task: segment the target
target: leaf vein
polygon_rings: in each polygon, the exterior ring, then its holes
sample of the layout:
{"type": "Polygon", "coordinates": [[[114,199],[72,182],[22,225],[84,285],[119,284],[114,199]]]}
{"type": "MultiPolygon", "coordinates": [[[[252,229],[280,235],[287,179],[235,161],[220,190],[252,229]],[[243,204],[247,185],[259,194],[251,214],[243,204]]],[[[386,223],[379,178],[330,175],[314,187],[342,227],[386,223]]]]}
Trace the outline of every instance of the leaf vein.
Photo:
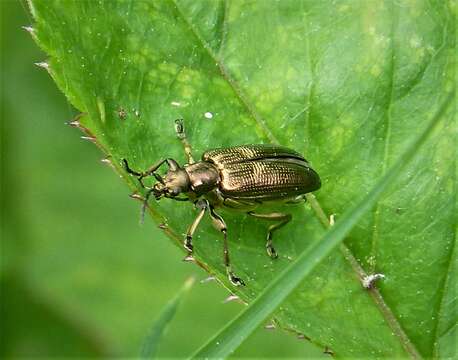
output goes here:
{"type": "MultiPolygon", "coordinates": [[[[390,149],[390,144],[392,116],[392,109],[394,101],[393,94],[394,90],[395,52],[394,35],[395,29],[394,10],[394,6],[392,6],[392,14],[393,12],[391,27],[391,47],[389,71],[391,76],[387,96],[387,104],[385,118],[385,123],[384,146],[381,173],[382,177],[385,174],[388,164],[390,149]]],[[[381,221],[380,217],[381,205],[381,200],[379,200],[376,205],[374,213],[372,241],[370,255],[371,259],[372,259],[369,271],[374,273],[376,270],[376,256],[379,237],[379,226],[381,221]]]]}

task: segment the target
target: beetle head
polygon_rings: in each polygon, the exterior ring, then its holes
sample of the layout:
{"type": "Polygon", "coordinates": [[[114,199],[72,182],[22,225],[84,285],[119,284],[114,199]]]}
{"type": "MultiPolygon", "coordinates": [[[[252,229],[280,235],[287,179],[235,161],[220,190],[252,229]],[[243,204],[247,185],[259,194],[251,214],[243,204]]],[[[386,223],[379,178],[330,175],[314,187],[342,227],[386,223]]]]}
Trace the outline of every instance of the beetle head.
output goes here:
{"type": "Polygon", "coordinates": [[[188,192],[190,188],[190,180],[186,171],[182,168],[173,160],[169,158],[168,162],[169,168],[166,174],[163,178],[158,176],[158,181],[153,187],[153,192],[156,199],[163,197],[178,199],[177,197],[182,193],[188,192]]]}

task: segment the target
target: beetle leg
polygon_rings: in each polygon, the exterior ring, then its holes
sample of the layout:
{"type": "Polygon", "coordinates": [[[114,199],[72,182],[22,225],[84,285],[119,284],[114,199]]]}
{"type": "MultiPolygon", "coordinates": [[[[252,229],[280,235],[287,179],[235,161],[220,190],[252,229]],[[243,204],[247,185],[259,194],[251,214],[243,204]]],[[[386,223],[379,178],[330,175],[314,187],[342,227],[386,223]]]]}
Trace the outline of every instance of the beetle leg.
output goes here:
{"type": "Polygon", "coordinates": [[[273,246],[272,237],[274,231],[280,228],[288,223],[292,218],[291,214],[278,213],[260,214],[252,212],[246,213],[257,218],[274,221],[279,221],[278,223],[273,225],[269,226],[268,230],[266,246],[267,253],[270,257],[274,259],[278,257],[277,253],[273,246]]]}
{"type": "Polygon", "coordinates": [[[247,200],[243,200],[227,198],[223,198],[223,206],[232,209],[239,210],[250,211],[254,210],[257,206],[260,206],[256,202],[247,200]]]}
{"type": "Polygon", "coordinates": [[[194,160],[192,154],[192,148],[190,144],[187,139],[185,131],[184,123],[183,119],[179,119],[175,120],[175,130],[177,134],[177,136],[182,143],[188,161],[188,165],[194,163],[194,160]]]}
{"type": "Polygon", "coordinates": [[[196,202],[196,207],[200,209],[200,210],[196,218],[193,222],[189,227],[186,236],[184,243],[184,246],[187,251],[188,249],[189,255],[191,255],[193,251],[192,238],[194,233],[196,229],[203,217],[205,213],[205,212],[208,208],[208,202],[205,200],[200,200],[196,202]]]}
{"type": "Polygon", "coordinates": [[[214,225],[217,229],[223,233],[224,239],[224,262],[226,269],[227,274],[230,281],[233,285],[237,286],[241,285],[244,286],[245,284],[243,280],[235,275],[232,271],[230,260],[228,245],[227,234],[227,228],[225,223],[221,216],[217,214],[210,205],[210,215],[212,219],[214,225]]]}
{"type": "Polygon", "coordinates": [[[285,202],[285,204],[289,204],[293,205],[301,203],[305,203],[307,200],[305,196],[306,195],[300,195],[296,197],[285,202]]]}

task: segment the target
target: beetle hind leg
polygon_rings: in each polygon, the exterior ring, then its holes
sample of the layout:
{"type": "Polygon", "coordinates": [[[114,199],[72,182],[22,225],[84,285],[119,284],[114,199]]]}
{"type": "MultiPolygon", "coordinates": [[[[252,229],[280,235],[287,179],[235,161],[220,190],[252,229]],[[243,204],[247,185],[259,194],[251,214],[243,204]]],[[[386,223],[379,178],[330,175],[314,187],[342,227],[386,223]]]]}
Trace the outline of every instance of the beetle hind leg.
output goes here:
{"type": "Polygon", "coordinates": [[[214,225],[217,229],[223,233],[224,239],[224,262],[226,269],[227,275],[231,283],[236,286],[244,286],[245,284],[243,280],[235,275],[232,270],[229,253],[227,235],[227,228],[225,223],[221,216],[216,213],[212,207],[210,207],[210,215],[212,219],[214,225]]]}
{"type": "Polygon", "coordinates": [[[292,218],[292,214],[277,213],[261,214],[250,211],[250,212],[246,213],[256,218],[263,219],[273,221],[278,221],[278,223],[269,226],[267,235],[266,248],[267,253],[272,259],[276,259],[278,256],[278,254],[273,246],[272,236],[274,231],[282,227],[288,223],[292,218]]]}

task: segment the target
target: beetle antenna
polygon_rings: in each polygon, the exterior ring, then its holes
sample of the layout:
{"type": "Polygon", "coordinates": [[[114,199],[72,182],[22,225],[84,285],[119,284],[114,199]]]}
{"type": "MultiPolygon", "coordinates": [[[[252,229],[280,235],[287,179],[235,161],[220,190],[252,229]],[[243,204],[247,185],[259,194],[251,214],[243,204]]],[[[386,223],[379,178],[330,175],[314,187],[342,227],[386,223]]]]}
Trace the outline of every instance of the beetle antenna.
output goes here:
{"type": "Polygon", "coordinates": [[[126,159],[124,158],[123,157],[122,161],[124,165],[125,170],[130,174],[137,176],[142,176],[142,174],[135,171],[130,168],[126,159]]]}
{"type": "Polygon", "coordinates": [[[128,164],[127,160],[123,158],[122,160],[125,168],[126,172],[132,175],[136,176],[140,184],[144,189],[145,187],[145,186],[142,180],[145,175],[144,173],[140,173],[131,169],[128,164]]]}
{"type": "Polygon", "coordinates": [[[150,188],[152,189],[149,189],[144,198],[141,210],[140,220],[140,224],[143,225],[146,211],[146,209],[148,206],[148,201],[151,195],[154,191],[154,188],[150,188]]]}
{"type": "Polygon", "coordinates": [[[165,185],[163,178],[158,174],[157,174],[153,172],[152,174],[156,179],[158,181],[162,184],[165,185]]]}

